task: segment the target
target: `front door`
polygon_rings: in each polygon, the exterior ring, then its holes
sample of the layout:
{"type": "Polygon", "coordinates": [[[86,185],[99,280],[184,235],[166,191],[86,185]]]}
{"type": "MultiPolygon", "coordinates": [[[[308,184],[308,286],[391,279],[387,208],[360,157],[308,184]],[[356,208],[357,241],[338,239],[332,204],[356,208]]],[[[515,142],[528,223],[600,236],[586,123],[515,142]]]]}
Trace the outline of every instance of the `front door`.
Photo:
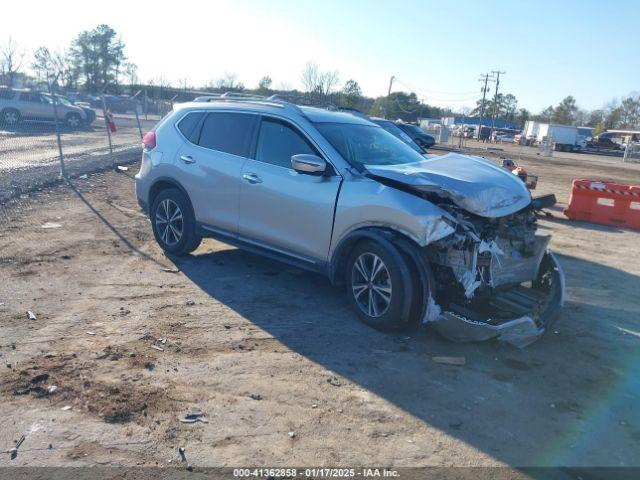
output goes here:
{"type": "Polygon", "coordinates": [[[262,117],[254,159],[247,160],[242,169],[242,183],[240,197],[240,210],[239,233],[242,239],[300,258],[313,261],[326,261],[331,239],[334,210],[342,177],[334,173],[329,176],[302,174],[291,169],[291,156],[298,154],[321,155],[305,134],[288,122],[270,117],[262,117]]]}

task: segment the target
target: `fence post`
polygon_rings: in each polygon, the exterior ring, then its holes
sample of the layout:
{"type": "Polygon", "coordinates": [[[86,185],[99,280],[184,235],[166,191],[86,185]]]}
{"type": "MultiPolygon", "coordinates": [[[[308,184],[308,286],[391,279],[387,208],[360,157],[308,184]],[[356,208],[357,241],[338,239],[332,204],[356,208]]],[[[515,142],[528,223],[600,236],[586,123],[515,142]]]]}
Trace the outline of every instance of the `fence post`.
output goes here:
{"type": "Polygon", "coordinates": [[[112,144],[111,133],[107,113],[106,103],[105,98],[103,93],[101,97],[103,109],[103,113],[106,131],[108,136],[109,149],[110,155],[112,162],[113,167],[115,168],[115,161],[113,155],[113,149],[112,144]]]}
{"type": "Polygon", "coordinates": [[[145,120],[148,120],[148,100],[147,91],[145,88],[144,93],[144,110],[145,120]]]}
{"type": "Polygon", "coordinates": [[[52,90],[51,85],[49,85],[49,90],[52,95],[53,103],[54,114],[56,134],[59,155],[60,169],[60,176],[64,178],[66,175],[66,171],[64,161],[63,150],[61,140],[61,135],[58,114],[57,102],[57,98],[56,94],[52,90]]]}
{"type": "Polygon", "coordinates": [[[139,131],[140,137],[143,138],[143,135],[139,116],[138,107],[138,101],[136,97],[143,91],[139,90],[133,97],[134,100],[135,98],[135,112],[137,124],[139,131]]]}

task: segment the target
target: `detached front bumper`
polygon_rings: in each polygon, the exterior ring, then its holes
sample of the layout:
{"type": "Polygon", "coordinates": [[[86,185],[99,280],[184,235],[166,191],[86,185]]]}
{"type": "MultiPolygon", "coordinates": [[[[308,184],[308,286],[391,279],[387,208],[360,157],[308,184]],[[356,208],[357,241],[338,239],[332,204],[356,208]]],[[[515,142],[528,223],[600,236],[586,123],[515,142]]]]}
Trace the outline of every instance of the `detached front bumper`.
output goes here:
{"type": "MultiPolygon", "coordinates": [[[[493,338],[498,338],[521,349],[539,339],[556,319],[564,303],[565,283],[564,272],[555,255],[551,252],[547,251],[541,263],[538,278],[534,284],[537,288],[520,287],[495,298],[496,310],[503,306],[510,311],[519,311],[518,315],[511,318],[488,318],[480,319],[475,315],[464,315],[460,311],[442,310],[433,324],[435,329],[446,338],[455,342],[466,342],[483,341],[493,338]]],[[[502,312],[496,311],[496,315],[502,312]]]]}

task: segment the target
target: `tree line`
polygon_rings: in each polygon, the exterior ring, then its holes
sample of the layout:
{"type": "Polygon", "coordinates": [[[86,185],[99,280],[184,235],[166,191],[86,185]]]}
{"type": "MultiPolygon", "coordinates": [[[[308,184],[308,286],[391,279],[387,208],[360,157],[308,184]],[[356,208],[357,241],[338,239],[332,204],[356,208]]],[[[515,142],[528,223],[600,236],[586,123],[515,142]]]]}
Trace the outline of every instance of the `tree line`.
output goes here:
{"type": "MultiPolygon", "coordinates": [[[[68,48],[61,51],[51,51],[44,45],[33,51],[31,64],[25,63],[26,53],[11,37],[0,46],[0,84],[9,86],[20,85],[97,93],[133,94],[140,85],[137,66],[126,57],[124,40],[110,26],[102,24],[93,29],[80,32],[72,41],[68,48]]],[[[198,89],[209,92],[238,91],[261,94],[276,94],[301,104],[323,104],[358,110],[374,116],[414,121],[418,118],[436,118],[452,114],[452,109],[430,105],[411,92],[393,92],[389,95],[375,98],[364,96],[358,82],[352,78],[341,83],[339,71],[323,71],[314,63],[308,62],[300,74],[301,91],[284,84],[276,89],[270,76],[262,77],[255,88],[248,88],[232,73],[226,73],[198,89]]],[[[557,105],[548,107],[536,114],[518,106],[516,95],[500,93],[496,96],[486,99],[484,107],[484,118],[491,118],[495,111],[495,118],[511,121],[520,127],[528,120],[589,126],[599,131],[614,128],[640,128],[640,94],[631,94],[619,100],[613,100],[601,108],[589,111],[579,107],[574,97],[569,95],[557,105]]],[[[192,89],[184,78],[176,88],[162,75],[156,79],[148,81],[145,86],[154,88],[154,96],[172,93],[174,97],[184,92],[182,100],[189,100],[187,91],[192,89]]],[[[480,116],[483,101],[479,98],[474,109],[461,109],[466,116],[480,116]]]]}

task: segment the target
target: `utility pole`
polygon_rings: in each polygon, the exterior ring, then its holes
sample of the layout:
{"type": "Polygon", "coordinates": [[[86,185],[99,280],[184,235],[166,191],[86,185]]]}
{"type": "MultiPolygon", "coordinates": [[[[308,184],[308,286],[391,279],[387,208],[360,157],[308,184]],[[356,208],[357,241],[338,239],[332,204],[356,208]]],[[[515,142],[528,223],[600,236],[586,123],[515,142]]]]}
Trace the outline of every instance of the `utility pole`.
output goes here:
{"type": "Polygon", "coordinates": [[[484,78],[480,78],[479,81],[484,82],[482,90],[483,95],[482,99],[479,123],[478,136],[477,138],[479,142],[481,139],[482,131],[484,116],[485,108],[486,94],[488,91],[488,82],[490,77],[490,73],[485,73],[484,78]]]}
{"type": "MultiPolygon", "coordinates": [[[[387,101],[390,101],[390,96],[392,88],[393,83],[395,79],[395,76],[391,75],[388,90],[387,101]]],[[[386,118],[386,110],[383,105],[382,109],[383,111],[383,117],[386,118]]]]}
{"type": "Polygon", "coordinates": [[[502,74],[506,74],[506,72],[496,71],[492,71],[491,73],[496,75],[496,85],[493,106],[492,119],[491,134],[490,132],[491,137],[491,141],[493,139],[493,135],[495,126],[495,119],[497,99],[500,80],[500,75],[502,74]]]}
{"type": "Polygon", "coordinates": [[[390,97],[391,92],[393,83],[395,79],[395,76],[391,76],[390,79],[388,91],[388,97],[390,97]]]}

